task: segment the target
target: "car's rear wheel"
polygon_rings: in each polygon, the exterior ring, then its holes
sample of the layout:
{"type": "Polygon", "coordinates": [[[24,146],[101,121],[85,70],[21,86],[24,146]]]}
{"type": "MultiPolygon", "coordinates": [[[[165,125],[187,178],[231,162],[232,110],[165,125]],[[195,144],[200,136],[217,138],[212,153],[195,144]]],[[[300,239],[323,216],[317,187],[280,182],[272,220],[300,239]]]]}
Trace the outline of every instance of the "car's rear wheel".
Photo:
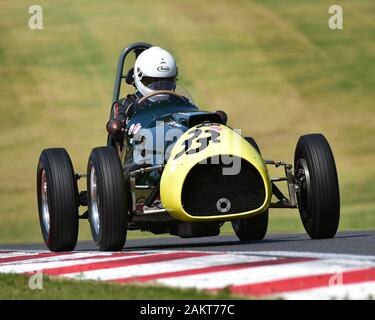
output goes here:
{"type": "MultiPolygon", "coordinates": [[[[267,208],[264,212],[253,217],[243,219],[233,220],[232,225],[233,229],[239,240],[244,241],[259,241],[265,238],[268,226],[268,219],[269,213],[267,208]]],[[[260,150],[256,142],[253,138],[249,137],[245,137],[245,138],[260,154],[260,150]]]]}
{"type": "Polygon", "coordinates": [[[87,176],[89,219],[92,235],[94,240],[101,251],[121,251],[125,243],[127,234],[127,219],[128,209],[126,201],[126,189],[123,174],[123,169],[115,149],[111,147],[100,147],[92,150],[88,163],[87,176]]]}
{"type": "Polygon", "coordinates": [[[39,217],[43,238],[49,250],[56,252],[74,250],[77,241],[78,233],[78,189],[71,160],[65,149],[61,148],[52,148],[43,150],[40,156],[37,169],[37,193],[39,217]]]}
{"type": "Polygon", "coordinates": [[[331,238],[336,234],[338,228],[340,215],[340,202],[338,178],[334,158],[328,142],[322,134],[308,134],[300,137],[296,147],[294,163],[295,167],[295,175],[299,188],[297,194],[297,198],[300,215],[303,224],[306,231],[312,239],[331,238]]]}

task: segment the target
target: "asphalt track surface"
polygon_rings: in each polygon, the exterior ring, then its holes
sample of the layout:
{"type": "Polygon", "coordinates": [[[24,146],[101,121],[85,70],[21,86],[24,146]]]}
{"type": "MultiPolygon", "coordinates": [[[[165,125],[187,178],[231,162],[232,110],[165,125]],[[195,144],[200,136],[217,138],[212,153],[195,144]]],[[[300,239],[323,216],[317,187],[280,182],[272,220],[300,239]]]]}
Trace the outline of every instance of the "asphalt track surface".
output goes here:
{"type": "MultiPolygon", "coordinates": [[[[208,251],[229,252],[233,251],[238,252],[279,251],[322,253],[347,254],[375,256],[375,230],[338,232],[335,237],[331,239],[311,240],[307,234],[274,234],[267,235],[263,241],[242,243],[234,236],[223,236],[183,239],[176,237],[147,238],[143,239],[130,239],[127,241],[123,251],[150,250],[171,250],[208,251]]],[[[0,246],[0,250],[47,250],[45,244],[4,244],[0,246]]],[[[82,241],[77,244],[76,250],[87,251],[91,251],[96,250],[95,244],[91,241],[82,241]]]]}

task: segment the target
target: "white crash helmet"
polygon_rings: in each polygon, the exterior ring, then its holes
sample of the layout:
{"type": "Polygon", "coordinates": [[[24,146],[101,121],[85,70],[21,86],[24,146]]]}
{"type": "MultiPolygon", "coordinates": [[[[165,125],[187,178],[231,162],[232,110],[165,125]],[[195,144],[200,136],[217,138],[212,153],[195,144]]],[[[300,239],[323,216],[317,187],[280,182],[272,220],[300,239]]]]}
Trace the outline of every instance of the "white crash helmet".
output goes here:
{"type": "Polygon", "coordinates": [[[136,60],[134,68],[134,83],[138,91],[144,96],[158,90],[166,89],[171,90],[175,89],[176,78],[178,71],[174,57],[169,52],[159,47],[155,46],[143,51],[136,60]],[[162,85],[157,86],[158,83],[162,85]]]}

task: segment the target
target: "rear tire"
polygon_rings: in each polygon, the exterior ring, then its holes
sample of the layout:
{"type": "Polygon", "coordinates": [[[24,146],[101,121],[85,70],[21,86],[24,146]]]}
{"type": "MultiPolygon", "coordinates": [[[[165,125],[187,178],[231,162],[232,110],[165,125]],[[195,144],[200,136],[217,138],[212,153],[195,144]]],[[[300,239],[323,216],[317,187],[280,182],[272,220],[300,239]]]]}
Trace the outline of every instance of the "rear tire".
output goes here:
{"type": "Polygon", "coordinates": [[[53,148],[43,150],[40,156],[37,171],[37,193],[39,217],[43,238],[49,250],[54,252],[69,251],[74,250],[77,242],[78,234],[78,189],[71,160],[65,149],[61,148],[53,148]]]}
{"type": "Polygon", "coordinates": [[[88,203],[89,211],[89,219],[92,235],[100,251],[121,251],[125,244],[127,233],[127,219],[128,209],[126,201],[126,190],[123,173],[123,169],[119,158],[115,149],[111,147],[99,147],[92,150],[88,163],[87,176],[88,203]]]}
{"type": "MultiPolygon", "coordinates": [[[[263,240],[266,234],[268,226],[268,220],[269,212],[267,208],[264,212],[253,217],[243,219],[233,220],[232,225],[233,229],[239,240],[244,241],[258,241],[263,240]]],[[[256,142],[253,138],[249,137],[245,137],[245,138],[260,154],[260,150],[256,142]]]]}
{"type": "Polygon", "coordinates": [[[334,158],[328,142],[322,134],[308,134],[300,137],[296,147],[294,163],[295,167],[295,176],[300,186],[300,190],[297,194],[297,199],[302,222],[306,231],[312,239],[332,238],[336,233],[338,228],[340,215],[340,202],[338,178],[334,158]]]}

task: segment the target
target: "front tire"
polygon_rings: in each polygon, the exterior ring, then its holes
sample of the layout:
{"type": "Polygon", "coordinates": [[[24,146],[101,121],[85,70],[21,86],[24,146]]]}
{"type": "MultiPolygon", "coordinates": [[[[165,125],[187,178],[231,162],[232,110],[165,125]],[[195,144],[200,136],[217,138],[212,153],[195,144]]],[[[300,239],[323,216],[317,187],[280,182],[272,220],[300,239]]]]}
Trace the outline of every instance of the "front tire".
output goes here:
{"type": "Polygon", "coordinates": [[[43,150],[40,156],[37,169],[37,193],[39,217],[43,238],[49,250],[54,252],[69,251],[74,250],[77,242],[78,234],[78,189],[71,160],[65,149],[61,148],[53,148],[43,150]]]}
{"type": "MultiPolygon", "coordinates": [[[[233,220],[232,225],[233,229],[239,240],[244,241],[258,241],[263,240],[266,234],[268,226],[268,222],[269,212],[267,208],[264,212],[253,217],[243,219],[233,220]]],[[[260,150],[256,142],[253,138],[249,137],[245,137],[245,138],[260,154],[260,150]]]]}
{"type": "Polygon", "coordinates": [[[322,134],[308,134],[300,137],[296,147],[294,163],[295,167],[295,176],[300,189],[297,193],[297,198],[301,219],[305,229],[309,236],[313,239],[332,238],[336,233],[338,228],[340,215],[340,202],[338,178],[334,158],[328,142],[322,134]]]}
{"type": "Polygon", "coordinates": [[[100,251],[121,251],[125,244],[127,232],[127,219],[128,209],[126,201],[126,191],[122,167],[118,156],[115,149],[111,147],[99,147],[92,150],[88,163],[87,176],[89,219],[92,235],[100,251]]]}

